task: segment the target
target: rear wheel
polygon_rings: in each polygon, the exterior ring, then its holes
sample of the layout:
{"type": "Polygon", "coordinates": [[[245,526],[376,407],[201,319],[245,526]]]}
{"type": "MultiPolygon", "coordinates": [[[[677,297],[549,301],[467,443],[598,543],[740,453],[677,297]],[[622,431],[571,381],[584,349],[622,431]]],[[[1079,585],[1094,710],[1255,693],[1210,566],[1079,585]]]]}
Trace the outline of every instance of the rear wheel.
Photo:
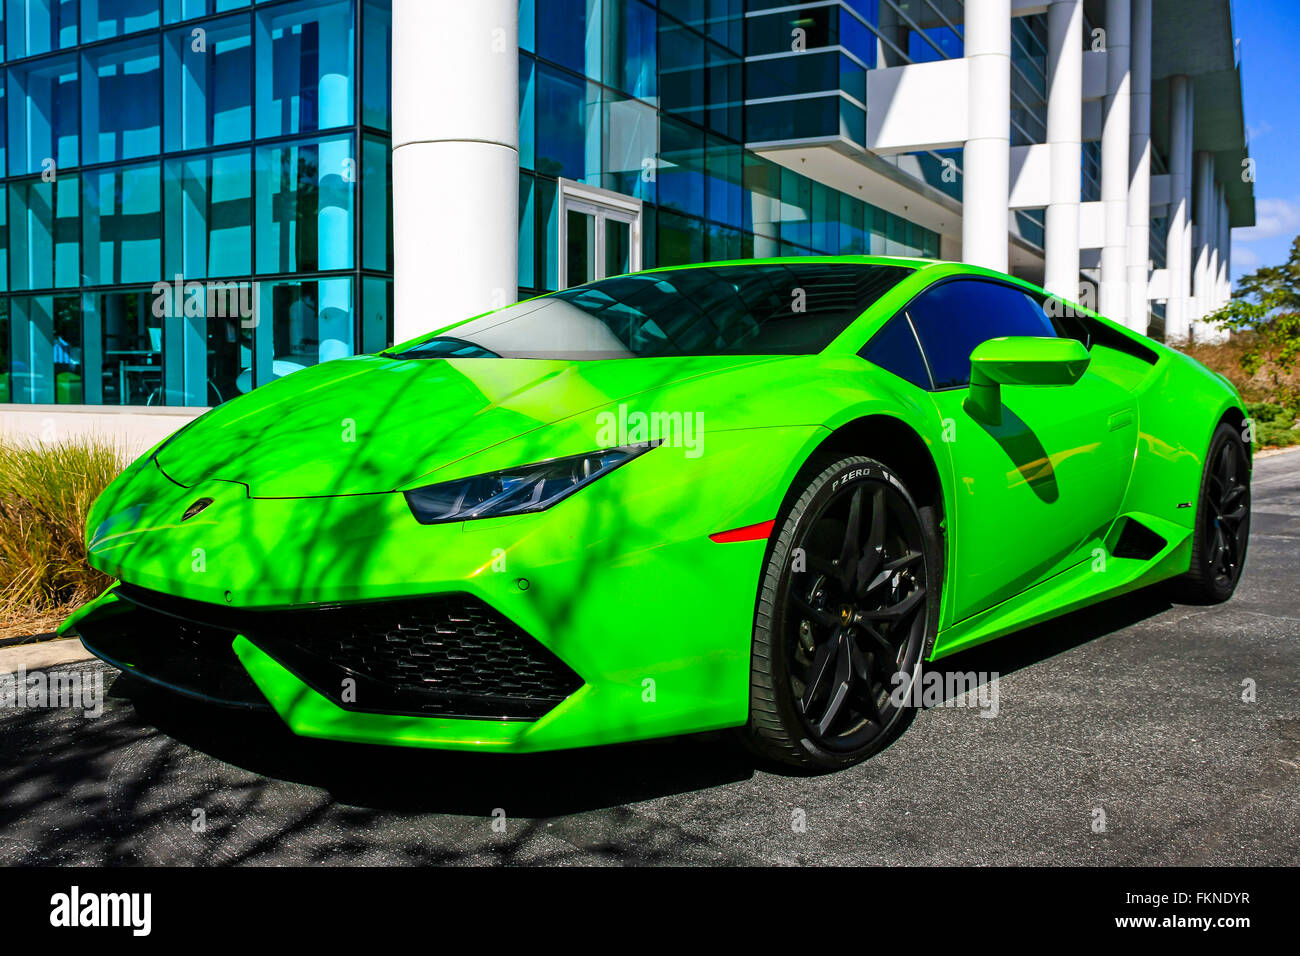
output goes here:
{"type": "Polygon", "coordinates": [[[846,457],[826,462],[807,483],[774,530],[776,535],[761,585],[756,618],[751,671],[751,709],[746,741],[760,756],[810,770],[832,770],[852,765],[882,748],[901,723],[924,650],[937,625],[939,578],[936,540],[902,481],[883,463],[864,457],[846,457]]]}
{"type": "Polygon", "coordinates": [[[1249,536],[1250,516],[1250,463],[1247,449],[1236,428],[1224,422],[1217,428],[1210,443],[1197,504],[1197,515],[1190,569],[1177,583],[1179,596],[1190,603],[1211,604],[1226,601],[1234,592],[1244,566],[1249,536]]]}

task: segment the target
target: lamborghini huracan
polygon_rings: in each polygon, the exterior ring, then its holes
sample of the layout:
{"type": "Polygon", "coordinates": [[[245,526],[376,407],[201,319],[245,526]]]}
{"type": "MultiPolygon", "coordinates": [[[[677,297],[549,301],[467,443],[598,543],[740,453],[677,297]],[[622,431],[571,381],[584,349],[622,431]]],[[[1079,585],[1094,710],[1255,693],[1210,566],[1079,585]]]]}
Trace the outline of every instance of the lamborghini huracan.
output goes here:
{"type": "Polygon", "coordinates": [[[664,268],[602,280],[514,304],[386,349],[301,369],[204,413],[133,463],[97,500],[87,520],[88,560],[118,582],[64,622],[96,656],[136,677],[218,705],[272,709],[295,734],[349,742],[528,753],[735,727],[759,757],[814,771],[844,768],[882,748],[898,731],[922,663],[1167,578],[1189,603],[1224,602],[1235,590],[1246,556],[1250,509],[1250,423],[1231,384],[1182,354],[1016,278],[958,263],[879,257],[807,257],[664,268]]]}

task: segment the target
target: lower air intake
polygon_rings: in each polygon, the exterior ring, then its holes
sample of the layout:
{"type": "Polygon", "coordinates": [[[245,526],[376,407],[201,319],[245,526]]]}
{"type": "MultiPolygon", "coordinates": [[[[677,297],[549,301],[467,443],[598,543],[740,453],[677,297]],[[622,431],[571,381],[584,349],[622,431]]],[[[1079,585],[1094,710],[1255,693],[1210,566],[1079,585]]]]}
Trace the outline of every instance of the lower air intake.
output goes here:
{"type": "Polygon", "coordinates": [[[416,600],[269,611],[247,611],[177,598],[124,585],[118,589],[123,597],[150,609],[248,638],[314,689],[346,709],[365,712],[475,718],[533,720],[542,716],[583,685],[582,679],[547,648],[491,606],[468,594],[450,594],[416,600]],[[346,679],[355,686],[355,701],[344,694],[346,679]]]}

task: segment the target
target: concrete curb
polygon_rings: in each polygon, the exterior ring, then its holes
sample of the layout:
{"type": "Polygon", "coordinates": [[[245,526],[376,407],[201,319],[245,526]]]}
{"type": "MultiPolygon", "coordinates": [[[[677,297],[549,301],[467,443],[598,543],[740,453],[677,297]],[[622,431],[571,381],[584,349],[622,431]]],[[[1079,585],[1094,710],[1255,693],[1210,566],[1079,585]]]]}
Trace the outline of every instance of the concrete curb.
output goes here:
{"type": "Polygon", "coordinates": [[[69,638],[41,642],[35,644],[19,645],[0,649],[0,674],[14,673],[20,670],[32,671],[57,665],[94,659],[92,655],[86,650],[79,639],[69,638]]]}
{"type": "Polygon", "coordinates": [[[1272,457],[1278,455],[1286,454],[1300,450],[1300,444],[1286,447],[1268,449],[1255,453],[1253,457],[1256,460],[1272,457]]]}

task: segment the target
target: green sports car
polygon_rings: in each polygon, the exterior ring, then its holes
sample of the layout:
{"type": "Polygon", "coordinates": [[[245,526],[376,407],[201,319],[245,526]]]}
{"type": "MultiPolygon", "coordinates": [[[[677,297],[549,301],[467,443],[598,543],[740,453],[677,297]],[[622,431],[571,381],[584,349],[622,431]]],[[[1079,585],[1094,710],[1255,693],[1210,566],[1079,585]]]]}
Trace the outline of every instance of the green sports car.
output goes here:
{"type": "Polygon", "coordinates": [[[1249,527],[1250,425],[1232,385],[1181,354],[1015,278],[960,264],[877,256],[729,262],[624,275],[524,301],[373,354],[340,359],[295,372],[205,413],[133,463],[95,503],[87,524],[89,561],[119,582],[64,623],[103,661],[183,694],[232,706],[272,709],[297,735],[433,748],[527,753],[737,727],[760,756],[814,770],[842,768],[878,751],[897,730],[922,663],[1168,577],[1195,603],[1227,600],[1242,573],[1249,527]]]}

